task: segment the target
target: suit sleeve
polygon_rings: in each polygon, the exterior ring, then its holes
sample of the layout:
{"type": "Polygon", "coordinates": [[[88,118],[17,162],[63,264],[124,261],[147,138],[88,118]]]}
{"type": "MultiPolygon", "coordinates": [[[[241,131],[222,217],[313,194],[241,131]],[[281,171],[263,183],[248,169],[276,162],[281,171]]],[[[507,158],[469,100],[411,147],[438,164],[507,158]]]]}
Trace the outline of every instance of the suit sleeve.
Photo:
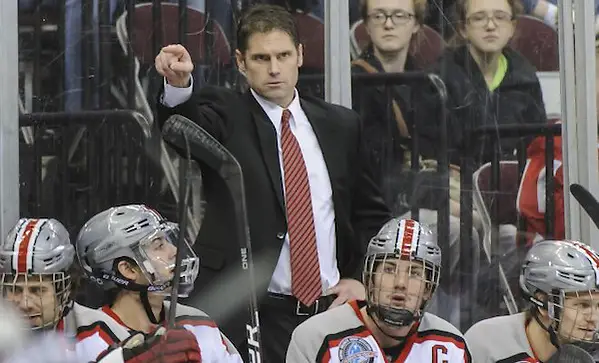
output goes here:
{"type": "Polygon", "coordinates": [[[186,117],[200,126],[213,136],[217,140],[222,143],[226,138],[229,133],[230,126],[227,122],[226,112],[227,106],[237,95],[232,91],[217,87],[206,87],[198,92],[194,92],[191,97],[185,102],[174,107],[167,107],[161,102],[161,98],[164,91],[163,88],[159,93],[157,104],[157,119],[160,129],[169,117],[176,114],[186,117]]]}

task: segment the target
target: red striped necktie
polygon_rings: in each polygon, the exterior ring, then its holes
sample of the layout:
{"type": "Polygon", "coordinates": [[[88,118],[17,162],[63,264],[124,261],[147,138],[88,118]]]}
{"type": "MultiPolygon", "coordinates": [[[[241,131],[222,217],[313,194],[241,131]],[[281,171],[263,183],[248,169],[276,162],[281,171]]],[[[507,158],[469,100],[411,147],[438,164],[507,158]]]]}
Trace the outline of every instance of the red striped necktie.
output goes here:
{"type": "Polygon", "coordinates": [[[303,156],[298,142],[290,129],[289,121],[292,113],[286,109],[282,113],[281,128],[281,136],[285,189],[285,194],[289,240],[292,284],[292,293],[299,301],[308,306],[312,305],[321,295],[322,288],[314,222],[310,190],[307,171],[303,156]]]}

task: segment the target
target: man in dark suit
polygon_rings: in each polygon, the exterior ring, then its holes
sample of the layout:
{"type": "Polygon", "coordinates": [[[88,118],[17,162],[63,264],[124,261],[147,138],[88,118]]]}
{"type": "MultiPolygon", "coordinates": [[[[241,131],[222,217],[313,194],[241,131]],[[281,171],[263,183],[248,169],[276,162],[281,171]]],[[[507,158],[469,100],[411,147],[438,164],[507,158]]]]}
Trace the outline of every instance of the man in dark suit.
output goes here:
{"type": "MultiPolygon", "coordinates": [[[[368,241],[391,216],[363,158],[361,124],[357,115],[352,110],[315,99],[301,98],[295,88],[303,58],[302,49],[292,16],[285,9],[272,5],[255,5],[242,16],[238,29],[236,57],[239,71],[246,77],[250,90],[242,94],[223,88],[206,87],[193,95],[192,62],[188,52],[180,44],[164,47],[156,58],[156,69],[165,79],[164,91],[159,95],[158,118],[161,125],[171,114],[181,114],[199,124],[231,151],[243,168],[250,229],[254,258],[269,274],[259,291],[261,332],[266,362],[283,362],[293,329],[310,316],[353,299],[365,299],[364,289],[359,280],[361,263],[368,241]]],[[[230,200],[223,185],[206,170],[204,180],[207,207],[202,228],[194,247],[200,257],[201,267],[195,290],[205,297],[209,288],[224,286],[228,272],[239,267],[239,247],[230,241],[231,232],[227,222],[232,216],[230,200]]],[[[242,352],[244,332],[243,318],[238,315],[219,318],[213,311],[222,302],[208,297],[202,301],[202,308],[211,313],[242,352]]]]}

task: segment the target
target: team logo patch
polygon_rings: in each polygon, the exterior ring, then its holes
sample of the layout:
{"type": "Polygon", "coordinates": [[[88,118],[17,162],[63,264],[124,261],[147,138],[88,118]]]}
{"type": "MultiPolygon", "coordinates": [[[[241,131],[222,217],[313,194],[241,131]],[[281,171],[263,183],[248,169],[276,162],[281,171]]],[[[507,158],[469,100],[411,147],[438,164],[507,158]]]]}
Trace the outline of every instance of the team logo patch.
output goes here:
{"type": "Polygon", "coordinates": [[[365,339],[358,337],[347,337],[342,340],[339,346],[338,355],[341,363],[373,363],[377,355],[371,345],[365,339]]]}

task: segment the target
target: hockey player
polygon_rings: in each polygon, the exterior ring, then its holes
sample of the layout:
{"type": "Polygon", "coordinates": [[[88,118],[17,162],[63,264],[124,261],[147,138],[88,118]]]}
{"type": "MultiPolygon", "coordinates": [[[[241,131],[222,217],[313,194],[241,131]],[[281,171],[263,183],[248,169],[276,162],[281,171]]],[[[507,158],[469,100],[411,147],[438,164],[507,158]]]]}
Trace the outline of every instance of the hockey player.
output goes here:
{"type": "Polygon", "coordinates": [[[534,244],[528,252],[521,270],[520,284],[524,294],[533,305],[527,311],[513,315],[490,318],[479,322],[470,328],[465,335],[475,362],[485,363],[498,362],[545,362],[556,353],[562,343],[571,343],[577,345],[592,353],[599,347],[599,255],[588,246],[576,241],[556,240],[544,240],[534,244]]]}
{"type": "Polygon", "coordinates": [[[24,218],[19,220],[2,242],[0,249],[0,287],[4,298],[13,303],[24,315],[32,330],[56,329],[61,330],[65,327],[63,318],[72,306],[71,297],[75,251],[65,227],[55,219],[36,219],[24,218]]]}
{"type": "Polygon", "coordinates": [[[392,362],[418,363],[423,362],[471,362],[470,355],[460,331],[440,317],[424,312],[438,285],[441,259],[441,251],[428,228],[413,220],[391,219],[371,240],[368,246],[363,271],[363,281],[367,294],[367,301],[353,301],[310,318],[295,329],[287,354],[287,361],[296,363],[307,362],[369,362],[373,363],[392,362]]]}
{"type": "MultiPolygon", "coordinates": [[[[89,360],[93,360],[110,346],[125,340],[131,336],[131,332],[140,332],[151,335],[159,326],[164,324],[170,305],[165,296],[170,294],[171,284],[175,277],[179,279],[179,296],[185,296],[192,290],[198,271],[198,259],[187,243],[179,248],[184,248],[180,276],[174,276],[178,236],[178,226],[167,221],[155,211],[143,205],[127,205],[108,209],[92,217],[81,229],[76,242],[76,252],[85,275],[105,290],[110,300],[101,309],[103,315],[87,321],[79,329],[79,333],[86,336],[84,343],[89,360]]],[[[241,362],[240,355],[209,317],[200,310],[178,304],[176,308],[178,327],[183,327],[195,335],[201,354],[201,362],[241,362]]]]}
{"type": "MultiPolygon", "coordinates": [[[[101,318],[105,313],[79,305],[72,300],[78,275],[76,271],[75,250],[70,241],[69,234],[65,227],[56,219],[34,218],[23,218],[18,221],[0,245],[0,290],[3,298],[17,308],[23,316],[23,322],[28,324],[33,336],[28,335],[23,331],[11,331],[12,353],[8,361],[12,363],[36,361],[42,363],[49,362],[88,362],[85,346],[80,342],[85,340],[85,331],[78,335],[79,322],[101,318]],[[23,341],[35,343],[25,345],[23,341]]],[[[109,362],[135,362],[138,356],[147,358],[159,353],[168,357],[180,356],[184,354],[186,358],[200,354],[195,337],[191,343],[188,335],[173,331],[168,333],[163,342],[148,336],[146,344],[144,335],[134,349],[113,346],[109,362]],[[175,339],[177,344],[169,344],[175,339]]],[[[8,327],[7,318],[16,319],[2,313],[3,330],[8,327]]],[[[171,359],[167,362],[181,362],[194,361],[189,359],[181,360],[171,359]]]]}

